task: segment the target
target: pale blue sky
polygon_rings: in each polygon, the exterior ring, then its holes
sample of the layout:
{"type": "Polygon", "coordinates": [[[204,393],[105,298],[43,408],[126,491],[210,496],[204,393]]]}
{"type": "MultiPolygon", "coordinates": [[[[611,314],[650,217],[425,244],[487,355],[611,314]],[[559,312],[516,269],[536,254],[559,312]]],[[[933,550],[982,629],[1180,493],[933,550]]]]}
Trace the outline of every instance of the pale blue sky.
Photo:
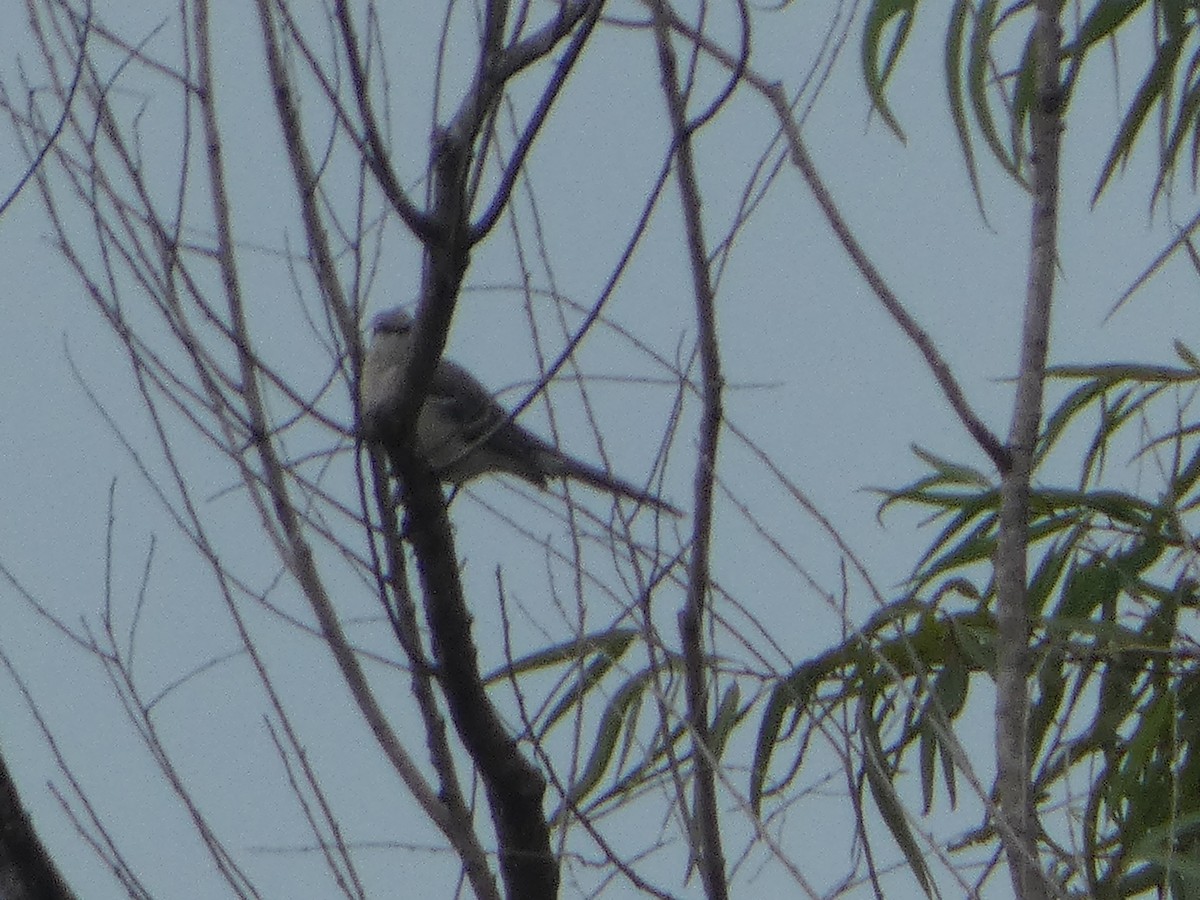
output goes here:
{"type": "MultiPolygon", "coordinates": [[[[7,462],[0,484],[0,562],[67,624],[100,627],[108,488],[116,478],[113,593],[127,629],[151,539],[157,544],[137,653],[150,692],[237,646],[206,571],[175,533],[125,453],[70,376],[67,353],[157,473],[162,470],[121,350],[52,246],[35,195],[31,190],[0,221],[0,266],[7,283],[9,313],[0,337],[0,454],[7,462]]],[[[913,443],[984,466],[918,357],[855,274],[796,173],[786,167],[768,199],[739,237],[718,298],[730,414],[828,514],[886,589],[897,585],[928,538],[904,512],[877,524],[871,485],[900,485],[922,471],[907,448],[913,443]]],[[[980,221],[944,107],[939,18],[925,16],[898,72],[891,97],[908,139],[902,146],[869,111],[858,68],[858,24],[805,129],[811,153],[862,243],[956,370],[969,398],[995,431],[1004,433],[1024,287],[1028,216],[1026,198],[981,157],[990,228],[980,221]]],[[[1172,234],[1166,215],[1148,216],[1149,152],[1142,151],[1093,212],[1088,201],[1118,115],[1110,73],[1097,63],[1075,99],[1064,145],[1061,258],[1051,360],[1169,360],[1172,339],[1197,334],[1194,274],[1174,263],[1108,324],[1101,323],[1112,303],[1172,234]]],[[[612,266],[662,158],[664,113],[650,34],[604,26],[531,157],[531,172],[560,289],[584,303],[595,296],[612,266]]],[[[94,804],[157,897],[206,897],[221,887],[187,822],[129,730],[100,668],[45,624],[2,581],[0,595],[8,614],[0,642],[33,692],[94,804]]],[[[242,659],[206,672],[164,700],[159,724],[196,796],[268,897],[329,897],[317,853],[275,852],[309,843],[262,726],[264,707],[242,659]]],[[[357,839],[441,844],[404,800],[318,643],[259,614],[265,650],[313,757],[357,839]]],[[[220,9],[222,123],[230,148],[239,233],[245,244],[277,251],[302,246],[249,13],[220,9]]],[[[729,505],[718,513],[715,573],[797,661],[837,640],[837,617],[768,554],[729,505]]],[[[517,270],[503,224],[476,255],[449,352],[498,389],[533,374],[516,292],[517,270]]],[[[682,335],[690,341],[690,279],[679,244],[677,192],[672,185],[609,310],[671,358],[682,335]]],[[[11,679],[0,677],[0,743],[42,835],[81,897],[123,896],[73,832],[45,785],[62,781],[11,679]]],[[[500,564],[529,634],[536,636],[545,579],[545,559],[468,500],[455,505],[455,519],[487,665],[500,660],[494,569],[500,564]]],[[[764,103],[744,90],[699,143],[709,240],[723,235],[750,170],[774,132],[764,103]]],[[[262,353],[312,390],[327,374],[328,360],[307,354],[294,289],[277,254],[248,251],[241,260],[262,353]]],[[[829,590],[837,590],[837,559],[817,530],[728,437],[721,473],[829,590]]],[[[422,169],[428,124],[427,64],[439,19],[416,21],[423,5],[401,4],[405,30],[388,31],[394,92],[415,97],[409,119],[394,122],[401,170],[414,180],[422,169]]],[[[228,473],[208,448],[197,446],[188,459],[230,564],[265,586],[277,569],[228,473]]],[[[795,84],[835,3],[807,3],[767,17],[755,33],[756,69],[795,84]]],[[[596,389],[605,443],[622,475],[642,478],[654,453],[624,414],[670,403],[666,388],[618,386],[596,389]]],[[[413,889],[455,870],[450,854],[380,849],[358,853],[365,880],[383,896],[399,882],[413,889]]],[[[155,155],[155,141],[176,142],[174,103],[131,80],[120,100],[131,110],[147,100],[145,150],[153,178],[172,183],[172,154],[155,155]]],[[[417,256],[393,223],[371,309],[409,300],[418,284],[417,256]]],[[[824,887],[846,862],[814,852],[825,823],[797,813],[784,844],[805,874],[824,887]]],[[[586,340],[578,358],[584,373],[664,374],[602,332],[586,340]]],[[[120,26],[134,40],[171,23],[149,46],[168,53],[175,7],[141,16],[123,11],[120,26]]],[[[692,433],[685,430],[663,493],[674,503],[690,498],[692,433]]],[[[0,76],[13,80],[17,54],[38,71],[27,39],[14,28],[0,38],[0,76]]],[[[681,896],[700,896],[673,857],[650,870],[660,884],[681,896]]],[[[522,517],[532,508],[501,484],[479,487],[480,497],[522,517]]],[[[402,673],[374,672],[403,716],[408,683],[402,673]]],[[[0,140],[0,185],[22,172],[22,159],[0,140]]],[[[305,606],[286,578],[271,598],[304,618],[305,606]]],[[[375,615],[345,577],[346,617],[375,615]]],[[[573,451],[595,458],[581,423],[567,421],[573,451]]],[[[1132,55],[1122,60],[1122,104],[1139,69],[1132,55]]],[[[983,717],[976,736],[985,775],[991,723],[983,717]]],[[[832,820],[845,813],[836,795],[827,800],[832,820]]],[[[773,886],[776,874],[739,883],[773,886]]],[[[554,520],[536,516],[534,526],[548,533],[554,520]]]]}

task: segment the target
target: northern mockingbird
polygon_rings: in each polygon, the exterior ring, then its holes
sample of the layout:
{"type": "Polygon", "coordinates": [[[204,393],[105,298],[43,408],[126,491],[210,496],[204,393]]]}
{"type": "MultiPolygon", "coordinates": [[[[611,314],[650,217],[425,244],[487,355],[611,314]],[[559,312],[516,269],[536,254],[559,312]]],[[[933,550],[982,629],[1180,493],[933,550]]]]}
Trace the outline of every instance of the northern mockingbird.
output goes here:
{"type": "MultiPolygon", "coordinates": [[[[543,489],[550,478],[571,478],[678,516],[681,511],[654,496],[595,467],[567,455],[519,425],[478,380],[458,364],[441,359],[430,383],[415,429],[416,449],[444,482],[459,485],[486,473],[512,473],[543,489]]],[[[373,321],[373,338],[364,362],[361,389],[362,438],[386,446],[395,430],[394,417],[412,351],[415,320],[399,306],[378,315],[373,321]]]]}

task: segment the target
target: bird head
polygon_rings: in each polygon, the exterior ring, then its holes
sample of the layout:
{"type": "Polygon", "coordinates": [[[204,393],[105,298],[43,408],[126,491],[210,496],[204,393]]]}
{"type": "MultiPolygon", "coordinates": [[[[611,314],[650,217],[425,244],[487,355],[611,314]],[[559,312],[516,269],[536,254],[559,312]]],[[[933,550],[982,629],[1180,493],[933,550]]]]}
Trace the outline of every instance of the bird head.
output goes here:
{"type": "Polygon", "coordinates": [[[412,317],[403,307],[397,306],[376,315],[372,321],[372,330],[375,335],[390,334],[400,334],[410,331],[415,323],[412,317]]]}

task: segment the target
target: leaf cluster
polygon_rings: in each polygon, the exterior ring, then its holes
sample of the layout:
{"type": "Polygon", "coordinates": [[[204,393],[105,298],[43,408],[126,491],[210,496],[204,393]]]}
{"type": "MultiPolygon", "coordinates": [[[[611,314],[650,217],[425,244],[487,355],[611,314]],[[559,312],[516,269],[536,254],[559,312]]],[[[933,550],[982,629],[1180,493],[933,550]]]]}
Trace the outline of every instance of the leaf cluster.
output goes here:
{"type": "MultiPolygon", "coordinates": [[[[1126,107],[1096,181],[1092,200],[1097,201],[1112,177],[1131,156],[1147,125],[1154,121],[1159,162],[1153,197],[1169,188],[1172,177],[1185,163],[1194,189],[1200,170],[1200,21],[1194,4],[1181,0],[1096,0],[1062,19],[1067,33],[1062,48],[1060,101],[1065,112],[1075,94],[1085,62],[1100,48],[1110,52],[1115,72],[1119,72],[1119,37],[1148,22],[1152,42],[1148,62],[1126,107]]],[[[975,151],[980,141],[1003,171],[1026,187],[1027,127],[1034,98],[1034,31],[1030,26],[1035,4],[1019,0],[1005,5],[995,0],[956,0],[951,4],[944,35],[944,75],[948,104],[971,186],[982,209],[983,203],[975,151]]],[[[902,140],[905,133],[885,93],[914,27],[919,0],[874,0],[865,20],[861,66],[871,102],[883,121],[902,140]]]]}
{"type": "MultiPolygon", "coordinates": [[[[1062,883],[1096,897],[1129,897],[1153,888],[1193,897],[1200,888],[1200,650],[1195,641],[1195,512],[1200,500],[1200,426],[1191,409],[1200,369],[1190,350],[1177,346],[1184,367],[1121,365],[1062,367],[1049,374],[1068,390],[1046,420],[1038,452],[1039,465],[1061,456],[1077,461],[1079,481],[1066,487],[1034,483],[1031,498],[1029,607],[1035,627],[1031,645],[1035,689],[1029,714],[1030,750],[1044,842],[1062,883]],[[1153,492],[1106,487],[1128,468],[1109,474],[1108,458],[1132,441],[1134,465],[1155,473],[1153,492]]],[[[799,665],[779,680],[763,708],[751,778],[752,803],[761,810],[796,790],[813,735],[832,716],[853,724],[854,763],[863,798],[870,798],[920,886],[931,892],[927,860],[898,792],[906,772],[917,772],[924,816],[942,799],[954,808],[973,769],[957,738],[971,725],[972,693],[989,696],[994,673],[996,635],[990,562],[997,540],[999,489],[987,473],[917,450],[929,473],[898,489],[885,491],[880,513],[898,504],[928,509],[940,528],[903,591],[836,647],[799,665]]],[[[971,782],[985,810],[979,829],[962,840],[959,848],[996,841],[988,812],[993,792],[971,782]]]]}
{"type": "MultiPolygon", "coordinates": [[[[676,777],[686,781],[691,775],[692,745],[686,726],[675,716],[683,683],[683,662],[680,655],[663,651],[659,657],[638,662],[639,629],[616,627],[535,651],[486,679],[492,686],[514,678],[524,681],[538,673],[557,673],[557,683],[530,723],[533,742],[542,747],[554,730],[567,731],[578,727],[578,716],[595,701],[599,713],[587,725],[588,738],[579,744],[584,750],[579,767],[562,787],[563,799],[550,819],[562,825],[571,815],[592,817],[620,806],[631,796],[676,777]]],[[[748,713],[736,682],[731,682],[720,698],[710,729],[710,749],[719,760],[731,734],[748,713]]],[[[529,691],[523,682],[522,694],[529,691]]]]}

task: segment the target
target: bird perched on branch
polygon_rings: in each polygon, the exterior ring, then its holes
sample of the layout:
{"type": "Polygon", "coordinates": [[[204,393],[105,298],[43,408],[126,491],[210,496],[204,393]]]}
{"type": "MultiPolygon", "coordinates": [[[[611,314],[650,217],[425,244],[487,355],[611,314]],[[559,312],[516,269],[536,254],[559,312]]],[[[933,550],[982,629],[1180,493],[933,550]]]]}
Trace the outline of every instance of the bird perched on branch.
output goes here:
{"type": "MultiPolygon", "coordinates": [[[[459,485],[486,473],[514,474],[543,489],[550,478],[574,478],[592,486],[678,516],[680,511],[658,498],[585,462],[572,458],[516,423],[480,382],[459,365],[442,359],[433,375],[415,429],[416,450],[446,483],[459,485]]],[[[403,389],[414,341],[414,319],[399,307],[380,313],[373,321],[373,338],[364,362],[361,389],[362,438],[385,447],[397,428],[392,420],[403,389]]]]}

